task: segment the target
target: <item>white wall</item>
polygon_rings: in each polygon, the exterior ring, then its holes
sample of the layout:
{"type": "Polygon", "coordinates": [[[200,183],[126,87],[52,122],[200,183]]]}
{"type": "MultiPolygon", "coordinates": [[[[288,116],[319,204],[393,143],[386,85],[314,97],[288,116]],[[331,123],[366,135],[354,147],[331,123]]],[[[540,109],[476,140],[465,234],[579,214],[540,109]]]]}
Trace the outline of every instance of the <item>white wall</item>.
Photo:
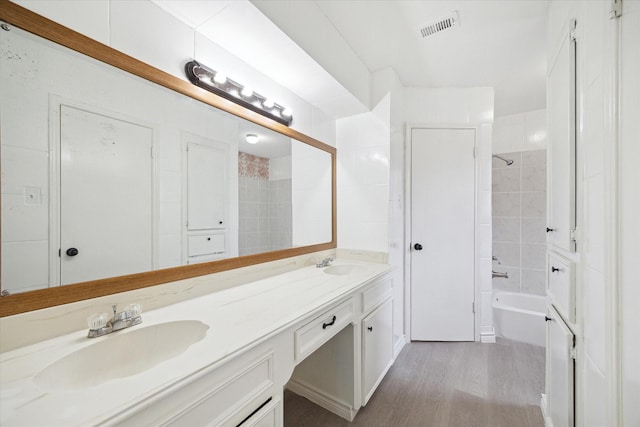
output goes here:
{"type": "Polygon", "coordinates": [[[316,3],[308,1],[270,0],[268,1],[252,1],[253,5],[270,19],[340,83],[354,97],[343,97],[339,99],[329,100],[327,104],[332,103],[337,117],[344,117],[350,112],[363,111],[377,104],[370,101],[370,73],[367,67],[347,43],[339,32],[316,3]]]}
{"type": "MultiPolygon", "coordinates": [[[[476,209],[476,307],[479,307],[479,330],[481,341],[490,342],[495,338],[494,334],[492,308],[491,255],[492,226],[491,211],[491,164],[494,93],[492,88],[406,88],[404,95],[405,104],[404,109],[406,122],[410,124],[441,124],[477,126],[478,132],[476,136],[477,157],[476,178],[477,193],[476,209]]],[[[409,247],[405,245],[405,259],[409,259],[409,247]]]]}
{"type": "Polygon", "coordinates": [[[492,149],[494,154],[512,152],[519,152],[546,149],[547,143],[546,109],[532,111],[511,115],[496,117],[494,122],[493,137],[493,145],[492,149]]]}

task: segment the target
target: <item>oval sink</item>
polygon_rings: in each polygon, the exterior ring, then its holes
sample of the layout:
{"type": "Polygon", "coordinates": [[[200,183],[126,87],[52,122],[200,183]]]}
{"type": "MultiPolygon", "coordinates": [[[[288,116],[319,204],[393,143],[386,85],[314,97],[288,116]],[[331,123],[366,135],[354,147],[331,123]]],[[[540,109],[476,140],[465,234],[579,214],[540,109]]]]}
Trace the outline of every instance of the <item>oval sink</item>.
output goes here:
{"type": "Polygon", "coordinates": [[[64,390],[91,387],[115,379],[138,374],[182,353],[193,344],[203,339],[210,327],[199,321],[186,320],[163,323],[127,331],[117,332],[94,344],[83,348],[57,360],[35,376],[36,385],[46,390],[64,390]]]}
{"type": "Polygon", "coordinates": [[[354,265],[345,264],[343,265],[336,265],[330,266],[324,269],[324,273],[334,275],[347,275],[355,273],[361,271],[363,267],[354,265]]]}

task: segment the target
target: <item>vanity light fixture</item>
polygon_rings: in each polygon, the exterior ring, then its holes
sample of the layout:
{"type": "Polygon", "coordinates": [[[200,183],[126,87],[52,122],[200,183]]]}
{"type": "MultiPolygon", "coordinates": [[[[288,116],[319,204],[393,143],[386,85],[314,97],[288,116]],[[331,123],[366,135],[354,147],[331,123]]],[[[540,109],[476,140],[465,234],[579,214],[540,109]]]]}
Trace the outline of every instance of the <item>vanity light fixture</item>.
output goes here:
{"type": "Polygon", "coordinates": [[[257,144],[259,141],[259,136],[255,134],[249,133],[250,134],[246,134],[245,138],[247,143],[252,144],[257,144]]]}
{"type": "Polygon", "coordinates": [[[242,85],[229,78],[223,73],[212,69],[201,64],[194,60],[189,62],[185,66],[185,72],[190,82],[195,85],[225,98],[255,112],[270,118],[279,123],[290,126],[293,120],[291,109],[276,103],[273,99],[265,97],[253,91],[250,87],[242,85]]]}

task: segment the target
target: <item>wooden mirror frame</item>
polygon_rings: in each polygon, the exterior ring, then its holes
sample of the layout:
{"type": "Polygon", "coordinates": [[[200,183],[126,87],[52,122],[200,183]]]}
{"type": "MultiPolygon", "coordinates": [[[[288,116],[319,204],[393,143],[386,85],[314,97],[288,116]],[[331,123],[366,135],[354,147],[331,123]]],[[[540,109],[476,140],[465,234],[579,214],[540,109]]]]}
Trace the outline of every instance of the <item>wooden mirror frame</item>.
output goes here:
{"type": "Polygon", "coordinates": [[[83,35],[7,0],[0,0],[0,19],[6,23],[78,52],[159,85],[202,102],[329,153],[331,157],[332,179],[332,233],[330,242],[208,262],[156,270],[146,272],[42,289],[7,295],[0,297],[0,318],[21,313],[142,288],[185,279],[325,250],[336,248],[337,236],[336,213],[336,152],[335,148],[205,90],[83,35]]]}

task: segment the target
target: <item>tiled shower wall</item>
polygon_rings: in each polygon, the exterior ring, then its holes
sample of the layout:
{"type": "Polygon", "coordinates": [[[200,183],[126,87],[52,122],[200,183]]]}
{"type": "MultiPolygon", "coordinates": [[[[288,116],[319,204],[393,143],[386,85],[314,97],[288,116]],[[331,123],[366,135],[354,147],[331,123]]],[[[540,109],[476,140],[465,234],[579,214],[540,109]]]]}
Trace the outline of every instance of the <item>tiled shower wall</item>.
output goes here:
{"type": "Polygon", "coordinates": [[[239,255],[241,256],[291,247],[292,225],[291,179],[269,180],[269,159],[255,156],[239,152],[239,255]]]}
{"type": "Polygon", "coordinates": [[[514,162],[510,165],[497,158],[492,158],[492,175],[493,256],[497,258],[493,263],[493,270],[497,272],[507,272],[508,278],[493,278],[493,289],[544,295],[545,291],[546,207],[546,150],[500,153],[499,155],[514,162]]]}

